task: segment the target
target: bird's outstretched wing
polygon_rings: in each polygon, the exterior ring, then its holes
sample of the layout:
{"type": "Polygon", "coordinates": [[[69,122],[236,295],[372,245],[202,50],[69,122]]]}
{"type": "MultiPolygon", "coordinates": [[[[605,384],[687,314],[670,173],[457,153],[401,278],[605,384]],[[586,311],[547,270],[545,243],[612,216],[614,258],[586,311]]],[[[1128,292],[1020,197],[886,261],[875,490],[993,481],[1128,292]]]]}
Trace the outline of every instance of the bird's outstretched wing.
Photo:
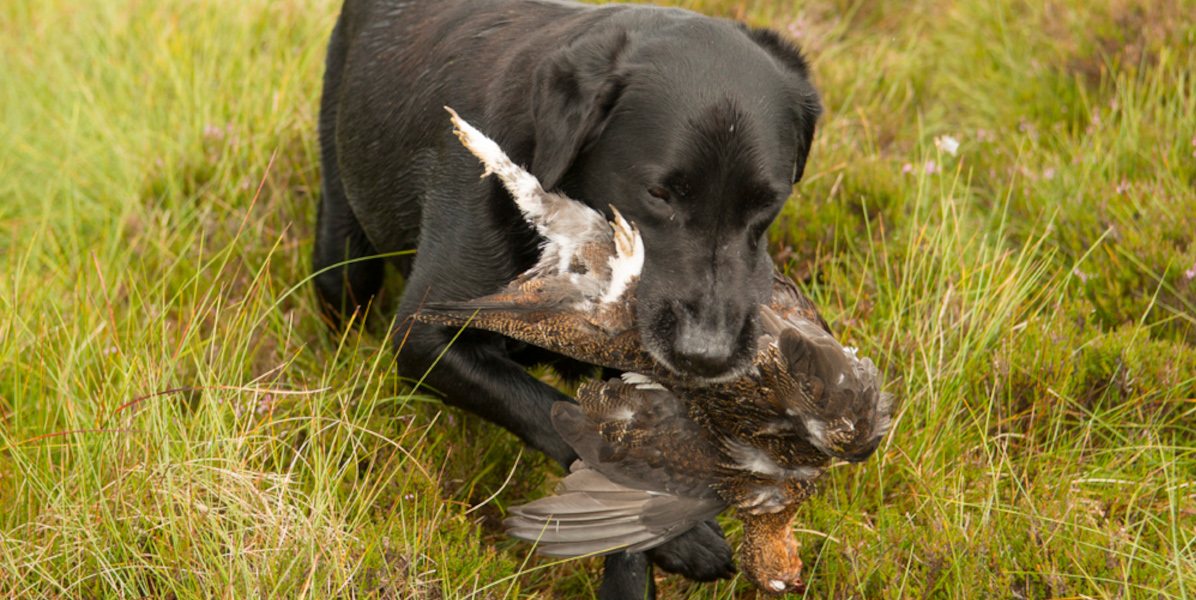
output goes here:
{"type": "Polygon", "coordinates": [[[468,327],[490,331],[585,362],[611,368],[667,376],[668,372],[643,349],[631,312],[625,306],[609,305],[610,310],[594,312],[575,309],[557,302],[547,302],[533,293],[523,293],[517,290],[472,301],[458,302],[431,302],[420,308],[414,317],[421,322],[452,327],[468,327]]]}
{"type": "Polygon", "coordinates": [[[519,208],[526,221],[534,226],[545,240],[541,259],[532,271],[564,272],[584,242],[610,237],[610,231],[603,216],[583,203],[575,201],[561,194],[545,190],[536,177],[511,160],[498,144],[462,118],[452,108],[444,107],[449,113],[457,135],[462,144],[484,164],[483,177],[493,174],[497,175],[519,208]]]}
{"type": "Polygon", "coordinates": [[[496,294],[467,301],[425,303],[414,317],[421,322],[452,327],[467,326],[491,331],[583,361],[618,369],[656,372],[662,368],[641,348],[635,326],[634,295],[644,260],[644,246],[638,228],[612,207],[612,221],[583,203],[544,189],[535,177],[509,159],[500,147],[446,106],[462,144],[484,163],[484,175],[497,174],[526,219],[545,239],[538,263],[496,294]]]}
{"type": "Polygon", "coordinates": [[[553,424],[582,458],[552,496],[512,509],[513,516],[506,523],[512,537],[539,542],[539,552],[556,556],[576,556],[621,550],[642,551],[668,541],[728,507],[714,488],[717,451],[708,443],[700,427],[686,415],[686,408],[675,395],[658,385],[631,374],[629,382],[617,379],[584,384],[578,394],[579,405],[563,402],[553,405],[553,424]]]}
{"type": "Polygon", "coordinates": [[[550,556],[570,557],[603,554],[618,551],[644,551],[673,539],[703,521],[716,515],[726,507],[725,503],[712,498],[693,498],[633,488],[618,484],[578,460],[571,472],[557,487],[556,494],[511,509],[512,516],[504,521],[508,534],[515,538],[536,543],[537,552],[550,556]]]}

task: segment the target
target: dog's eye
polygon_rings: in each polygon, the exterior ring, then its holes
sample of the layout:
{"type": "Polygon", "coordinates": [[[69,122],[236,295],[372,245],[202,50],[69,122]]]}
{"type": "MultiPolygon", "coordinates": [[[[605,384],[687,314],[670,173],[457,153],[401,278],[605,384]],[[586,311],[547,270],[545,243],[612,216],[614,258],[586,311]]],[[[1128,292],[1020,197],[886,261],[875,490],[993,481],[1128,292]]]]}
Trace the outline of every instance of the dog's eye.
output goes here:
{"type": "Polygon", "coordinates": [[[649,194],[654,197],[667,202],[671,200],[671,196],[670,192],[666,189],[661,187],[653,187],[648,189],[649,194]]]}

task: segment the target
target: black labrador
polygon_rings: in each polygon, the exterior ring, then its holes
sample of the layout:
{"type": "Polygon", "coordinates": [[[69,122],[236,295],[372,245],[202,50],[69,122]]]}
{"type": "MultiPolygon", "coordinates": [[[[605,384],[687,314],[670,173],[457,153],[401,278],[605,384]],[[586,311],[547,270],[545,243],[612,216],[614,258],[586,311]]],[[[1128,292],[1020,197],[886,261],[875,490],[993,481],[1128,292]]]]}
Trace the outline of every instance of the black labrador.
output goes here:
{"type": "MultiPolygon", "coordinates": [[[[577,457],[552,428],[549,407],[566,396],[528,374],[523,365],[550,362],[565,375],[580,376],[593,369],[485,332],[467,332],[449,345],[457,331],[413,323],[409,318],[424,301],[470,300],[497,291],[536,261],[539,241],[496,178],[480,179],[481,165],[455,138],[445,107],[452,107],[549,187],[608,214],[612,205],[642,230],[647,255],[637,294],[637,319],[644,346],[672,371],[711,381],[732,378],[751,366],[758,332],[757,307],[770,295],[772,263],[766,251],[766,233],[803,171],[821,106],[800,51],[774,33],[678,9],[630,5],[591,6],[556,0],[347,0],[330,40],[319,123],[323,186],[313,258],[317,289],[329,317],[337,322],[367,304],[383,284],[384,261],[371,256],[418,249],[414,257],[396,261],[407,281],[395,323],[400,373],[424,380],[448,402],[501,425],[564,466],[577,457]]],[[[651,595],[650,562],[703,581],[732,574],[731,552],[714,521],[644,555],[610,555],[599,595],[610,598],[651,595]]]]}

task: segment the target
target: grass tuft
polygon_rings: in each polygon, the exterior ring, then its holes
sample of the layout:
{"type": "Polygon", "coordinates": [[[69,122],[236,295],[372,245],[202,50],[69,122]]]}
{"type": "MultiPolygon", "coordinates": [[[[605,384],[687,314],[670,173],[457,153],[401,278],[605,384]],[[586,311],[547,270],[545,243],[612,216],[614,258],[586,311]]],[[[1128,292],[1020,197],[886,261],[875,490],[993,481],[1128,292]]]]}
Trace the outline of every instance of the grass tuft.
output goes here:
{"type": "MultiPolygon", "coordinates": [[[[550,462],[478,418],[450,410],[394,375],[383,309],[360,329],[332,335],[321,321],[307,277],[319,178],[315,126],[324,47],[340,3],[282,1],[115,3],[16,0],[0,10],[0,254],[0,598],[170,597],[421,598],[585,597],[594,593],[600,560],[549,561],[502,537],[506,507],[546,494],[560,474],[550,462]]],[[[818,4],[691,0],[678,5],[777,29],[804,45],[827,107],[804,181],[773,229],[774,257],[818,302],[840,338],[880,364],[900,405],[892,432],[872,461],[833,468],[800,516],[810,598],[1191,598],[1196,591],[1196,182],[1196,32],[1184,1],[1054,0],[1045,4],[923,0],[900,4],[835,0],[818,4]]],[[[745,581],[698,584],[661,576],[661,597],[755,598],[745,581]]]]}

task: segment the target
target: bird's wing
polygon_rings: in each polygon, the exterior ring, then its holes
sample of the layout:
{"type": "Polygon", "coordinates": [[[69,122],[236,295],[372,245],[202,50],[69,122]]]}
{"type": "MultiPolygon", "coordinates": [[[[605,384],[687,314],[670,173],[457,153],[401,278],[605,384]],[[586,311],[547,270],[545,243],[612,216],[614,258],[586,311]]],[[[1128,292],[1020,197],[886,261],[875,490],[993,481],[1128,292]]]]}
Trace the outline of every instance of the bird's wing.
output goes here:
{"type": "Polygon", "coordinates": [[[533,268],[533,272],[555,274],[564,272],[589,242],[610,242],[612,233],[601,213],[562,194],[546,191],[536,177],[510,159],[498,144],[468,123],[449,107],[445,107],[455,127],[454,131],[464,146],[482,162],[485,168],[483,176],[496,174],[520,210],[525,220],[534,227],[545,240],[540,259],[533,268]]]}
{"type": "Polygon", "coordinates": [[[604,474],[615,483],[633,488],[687,497],[710,498],[718,496],[713,487],[719,456],[718,450],[708,441],[705,431],[687,415],[687,408],[675,394],[650,380],[635,377],[632,383],[617,379],[601,382],[588,382],[580,388],[577,395],[578,405],[560,402],[553,406],[552,419],[556,429],[590,467],[604,474]]]}
{"type": "Polygon", "coordinates": [[[584,384],[578,393],[579,405],[561,401],[553,406],[553,424],[582,459],[553,495],[514,509],[506,524],[512,537],[539,542],[539,552],[555,556],[576,556],[624,550],[642,551],[668,541],[721,512],[727,505],[714,488],[717,455],[698,425],[688,418],[683,402],[666,389],[639,376],[630,383],[618,379],[584,384]]]}
{"type": "Polygon", "coordinates": [[[536,278],[522,277],[496,293],[467,301],[434,301],[426,302],[420,306],[417,318],[438,324],[461,325],[473,316],[473,326],[490,328],[484,324],[493,323],[496,328],[501,320],[515,319],[527,321],[560,314],[570,314],[584,318],[584,313],[573,309],[582,301],[582,295],[578,287],[559,277],[536,278]],[[485,318],[480,321],[474,316],[475,312],[485,318]]]}
{"type": "Polygon", "coordinates": [[[542,235],[549,238],[559,237],[568,240],[589,240],[611,235],[606,222],[600,213],[581,203],[560,194],[545,191],[536,177],[511,160],[496,142],[485,135],[462,118],[451,108],[446,107],[455,128],[454,132],[465,147],[481,161],[485,168],[483,177],[493,173],[498,176],[528,222],[535,226],[542,235]]]}
{"type": "Polygon", "coordinates": [[[584,362],[625,371],[641,372],[668,377],[668,372],[643,349],[639,334],[634,325],[634,314],[630,303],[601,305],[590,310],[560,300],[560,295],[525,286],[521,288],[509,288],[500,294],[466,302],[428,302],[416,313],[415,318],[421,322],[452,327],[471,327],[495,332],[584,362]]]}
{"type": "Polygon", "coordinates": [[[632,488],[615,483],[599,472],[578,461],[570,474],[558,485],[556,494],[511,509],[512,516],[504,521],[508,534],[515,538],[537,543],[537,552],[545,555],[567,557],[603,554],[618,551],[643,551],[661,544],[689,530],[697,524],[718,514],[727,506],[718,499],[684,497],[632,488]]]}

